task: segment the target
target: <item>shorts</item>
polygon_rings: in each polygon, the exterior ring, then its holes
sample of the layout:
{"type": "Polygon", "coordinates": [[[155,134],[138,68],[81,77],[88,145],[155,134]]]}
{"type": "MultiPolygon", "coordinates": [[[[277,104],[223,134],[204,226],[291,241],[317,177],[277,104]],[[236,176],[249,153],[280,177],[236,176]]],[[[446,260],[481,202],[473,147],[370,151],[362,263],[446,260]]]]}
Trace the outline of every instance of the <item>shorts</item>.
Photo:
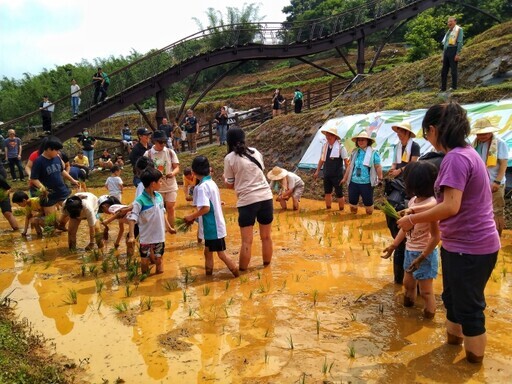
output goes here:
{"type": "Polygon", "coordinates": [[[300,183],[298,183],[295,187],[292,194],[293,198],[299,201],[304,192],[305,186],[304,182],[300,183]]]}
{"type": "Polygon", "coordinates": [[[11,212],[12,212],[12,209],[10,199],[8,196],[7,198],[6,198],[0,202],[0,208],[2,213],[11,212]]]}
{"type": "MultiPolygon", "coordinates": [[[[412,273],[415,280],[420,280],[433,279],[437,277],[438,271],[438,253],[437,248],[432,251],[428,256],[428,257],[421,262],[418,269],[412,273]]],[[[405,249],[405,255],[403,265],[403,269],[406,270],[409,268],[413,260],[420,256],[421,251],[413,251],[405,249]]]]}
{"type": "Polygon", "coordinates": [[[141,243],[139,247],[140,257],[143,258],[149,258],[152,250],[155,257],[162,257],[164,253],[165,247],[165,243],[163,242],[159,242],[161,243],[143,244],[141,243]]]}
{"type": "Polygon", "coordinates": [[[334,189],[336,197],[338,198],[342,198],[343,196],[343,188],[340,184],[343,175],[331,176],[324,175],[323,181],[324,187],[324,194],[331,194],[333,190],[334,189]]]}
{"type": "Polygon", "coordinates": [[[256,218],[259,224],[266,225],[271,224],[273,220],[273,199],[258,202],[242,207],[238,207],[238,214],[239,212],[238,223],[241,228],[242,227],[254,226],[256,218]]]}
{"type": "Polygon", "coordinates": [[[486,332],[484,310],[486,306],[484,291],[485,287],[495,265],[497,260],[498,251],[490,254],[480,255],[475,255],[453,252],[448,251],[442,247],[441,252],[443,287],[442,299],[447,311],[447,319],[455,323],[461,324],[464,336],[478,336],[486,332]]]}
{"type": "Polygon", "coordinates": [[[225,251],[226,247],[225,238],[221,239],[205,240],[205,247],[209,249],[207,250],[210,252],[218,252],[225,251]]]}
{"type": "Polygon", "coordinates": [[[170,202],[175,203],[177,199],[177,191],[170,191],[166,192],[159,192],[162,196],[164,202],[170,202]]]}
{"type": "Polygon", "coordinates": [[[363,201],[364,207],[372,207],[374,202],[373,197],[373,192],[374,188],[372,187],[370,183],[366,184],[359,184],[352,182],[350,182],[348,189],[349,204],[353,206],[357,205],[359,201],[359,197],[361,197],[363,201]]]}

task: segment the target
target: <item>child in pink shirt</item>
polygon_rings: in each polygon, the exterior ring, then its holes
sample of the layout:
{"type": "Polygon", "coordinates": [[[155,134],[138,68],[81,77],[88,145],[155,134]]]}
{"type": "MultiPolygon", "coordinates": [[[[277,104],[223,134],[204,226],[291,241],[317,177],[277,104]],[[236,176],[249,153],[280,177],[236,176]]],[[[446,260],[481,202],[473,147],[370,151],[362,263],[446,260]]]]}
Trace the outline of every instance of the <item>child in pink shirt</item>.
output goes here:
{"type": "MultiPolygon", "coordinates": [[[[400,230],[393,243],[384,250],[383,258],[389,258],[398,245],[406,238],[406,247],[404,261],[404,278],[403,282],[405,290],[404,306],[412,307],[416,298],[417,286],[419,284],[420,294],[425,303],[424,318],[431,319],[435,317],[436,304],[433,289],[433,279],[437,277],[438,265],[438,256],[436,247],[440,239],[440,234],[438,221],[415,224],[411,230],[407,232],[400,230]]],[[[405,213],[410,214],[426,211],[437,204],[434,195],[434,185],[437,175],[437,168],[431,163],[427,161],[410,163],[405,169],[404,176],[408,196],[413,196],[410,200],[405,213]]]]}

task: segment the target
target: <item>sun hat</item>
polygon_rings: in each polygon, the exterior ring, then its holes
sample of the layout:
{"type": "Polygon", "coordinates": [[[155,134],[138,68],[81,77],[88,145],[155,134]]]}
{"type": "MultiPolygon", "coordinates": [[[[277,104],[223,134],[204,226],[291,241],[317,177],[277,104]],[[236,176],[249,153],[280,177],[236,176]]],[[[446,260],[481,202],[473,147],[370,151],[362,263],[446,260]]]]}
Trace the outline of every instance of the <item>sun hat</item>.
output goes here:
{"type": "Polygon", "coordinates": [[[271,181],[278,180],[282,179],[287,175],[288,171],[279,167],[275,166],[270,172],[268,172],[267,176],[271,181]]]}
{"type": "Polygon", "coordinates": [[[98,198],[98,210],[100,206],[101,208],[101,205],[108,201],[110,197],[109,195],[103,195],[98,198]]]}
{"type": "Polygon", "coordinates": [[[416,136],[416,135],[412,130],[410,123],[406,121],[403,122],[394,124],[394,125],[391,127],[394,132],[397,132],[398,127],[399,128],[407,131],[411,133],[411,138],[415,138],[416,136]]]}
{"type": "Polygon", "coordinates": [[[337,137],[341,140],[341,138],[338,133],[337,128],[333,127],[331,127],[324,129],[322,127],[321,132],[325,135],[327,133],[329,133],[337,137]]]}
{"type": "Polygon", "coordinates": [[[163,130],[158,130],[154,132],[152,138],[153,141],[167,141],[167,136],[163,130]]]}
{"type": "Polygon", "coordinates": [[[478,135],[478,134],[482,134],[493,133],[499,131],[499,128],[494,125],[486,118],[481,118],[476,120],[473,126],[473,132],[471,133],[478,135]]]}
{"type": "Polygon", "coordinates": [[[369,136],[367,132],[365,131],[363,131],[358,134],[358,135],[351,138],[351,140],[355,143],[357,143],[357,139],[361,138],[364,139],[370,140],[372,142],[368,145],[373,145],[374,142],[375,144],[375,139],[369,136]]]}
{"type": "Polygon", "coordinates": [[[153,132],[144,127],[141,127],[137,129],[137,135],[140,136],[147,135],[151,135],[152,133],[153,132]]]}

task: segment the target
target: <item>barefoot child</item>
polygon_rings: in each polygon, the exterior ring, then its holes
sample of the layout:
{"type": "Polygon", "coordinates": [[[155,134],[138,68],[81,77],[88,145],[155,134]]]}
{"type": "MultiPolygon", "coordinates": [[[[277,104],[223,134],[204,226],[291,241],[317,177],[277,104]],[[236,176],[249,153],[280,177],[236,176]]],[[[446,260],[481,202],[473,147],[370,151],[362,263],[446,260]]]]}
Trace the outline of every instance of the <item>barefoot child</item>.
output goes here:
{"type": "Polygon", "coordinates": [[[43,233],[42,229],[44,225],[44,212],[41,206],[39,197],[34,197],[30,198],[25,192],[21,191],[15,191],[12,197],[12,202],[16,204],[25,209],[25,224],[24,229],[21,235],[25,237],[27,235],[29,224],[36,233],[38,237],[42,237],[43,233]]]}
{"type": "MultiPolygon", "coordinates": [[[[127,219],[127,215],[131,209],[131,207],[122,204],[116,197],[108,195],[101,195],[98,200],[98,212],[112,215],[107,219],[100,222],[104,228],[104,234],[103,239],[106,240],[108,239],[109,224],[114,220],[118,220],[119,228],[118,234],[114,244],[115,250],[119,247],[124,231],[124,224],[130,225],[130,221],[127,219]]],[[[132,256],[134,251],[134,239],[130,237],[130,233],[127,234],[126,240],[127,256],[132,256]]]]}
{"type": "MultiPolygon", "coordinates": [[[[141,269],[142,273],[148,274],[150,270],[150,263],[156,264],[156,274],[163,273],[163,264],[162,259],[165,248],[165,229],[170,233],[177,233],[169,224],[166,216],[164,202],[161,194],[157,192],[160,187],[162,177],[162,173],[154,168],[149,167],[140,173],[140,179],[144,187],[142,194],[135,199],[133,203],[133,208],[131,212],[128,216],[128,219],[138,224],[139,230],[139,248],[141,259],[141,269]]],[[[134,225],[130,225],[130,238],[135,238],[134,231],[134,225]]]]}
{"type": "MultiPolygon", "coordinates": [[[[400,229],[392,244],[384,250],[383,258],[389,258],[397,246],[406,238],[406,246],[404,262],[404,278],[403,282],[405,289],[404,306],[413,307],[416,296],[417,286],[419,284],[420,295],[425,301],[424,318],[429,319],[434,318],[436,306],[433,289],[433,279],[437,276],[438,264],[438,259],[436,247],[440,239],[439,223],[437,221],[428,223],[418,223],[407,233],[400,229]]],[[[413,196],[409,202],[409,207],[405,211],[406,215],[425,211],[435,206],[436,202],[434,195],[434,185],[437,175],[437,168],[429,162],[425,161],[411,163],[405,168],[404,177],[408,196],[413,196]]]]}
{"type": "Polygon", "coordinates": [[[199,184],[194,188],[193,197],[193,204],[197,207],[197,211],[183,218],[188,224],[192,224],[198,217],[199,231],[199,238],[205,240],[205,247],[204,251],[205,261],[205,271],[206,275],[212,275],[214,266],[213,253],[217,252],[218,257],[223,261],[235,277],[239,277],[239,271],[234,262],[225,254],[226,246],[225,242],[226,232],[226,227],[221,205],[220,194],[219,190],[215,182],[211,179],[209,162],[207,158],[203,156],[197,156],[192,163],[192,174],[199,180],[199,184]]]}

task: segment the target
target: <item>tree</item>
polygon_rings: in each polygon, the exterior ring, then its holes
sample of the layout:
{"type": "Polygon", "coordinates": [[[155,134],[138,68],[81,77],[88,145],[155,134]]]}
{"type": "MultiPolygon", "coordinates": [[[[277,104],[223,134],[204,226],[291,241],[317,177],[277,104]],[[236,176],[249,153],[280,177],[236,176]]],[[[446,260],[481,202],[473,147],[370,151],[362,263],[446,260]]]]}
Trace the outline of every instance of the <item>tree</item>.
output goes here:
{"type": "Polygon", "coordinates": [[[437,39],[439,32],[445,28],[446,20],[445,16],[434,16],[433,12],[431,9],[420,14],[408,23],[407,31],[405,34],[405,42],[410,45],[407,55],[408,61],[416,61],[424,58],[439,51],[440,45],[440,39],[437,39]]]}

